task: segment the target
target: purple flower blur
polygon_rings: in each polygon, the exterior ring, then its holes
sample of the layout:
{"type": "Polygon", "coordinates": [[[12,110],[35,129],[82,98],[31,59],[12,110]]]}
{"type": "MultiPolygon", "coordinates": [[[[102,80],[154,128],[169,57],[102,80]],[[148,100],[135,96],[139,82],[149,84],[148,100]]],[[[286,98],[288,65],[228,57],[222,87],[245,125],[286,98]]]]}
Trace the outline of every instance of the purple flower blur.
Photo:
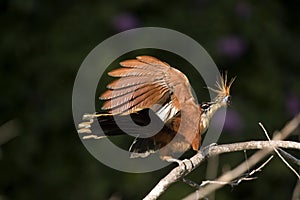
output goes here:
{"type": "Polygon", "coordinates": [[[138,27],[139,23],[139,21],[137,17],[134,14],[130,13],[129,13],[125,12],[127,13],[122,13],[118,15],[113,18],[112,23],[113,27],[118,31],[123,31],[134,28],[138,27]]]}
{"type": "Polygon", "coordinates": [[[228,109],[226,114],[226,118],[224,126],[224,130],[230,132],[237,132],[241,130],[243,126],[243,122],[240,116],[236,111],[228,109]]]}
{"type": "Polygon", "coordinates": [[[227,37],[222,38],[218,41],[217,46],[218,52],[222,55],[232,58],[237,58],[241,56],[245,51],[246,49],[246,45],[245,41],[241,38],[236,36],[229,36],[227,37]]]}
{"type": "Polygon", "coordinates": [[[294,95],[290,95],[286,100],[286,108],[288,115],[294,116],[299,113],[300,113],[300,101],[299,97],[298,97],[294,95]]]}
{"type": "MultiPolygon", "coordinates": [[[[224,127],[223,125],[223,130],[226,131],[233,133],[236,133],[242,130],[244,125],[243,121],[239,114],[235,111],[230,109],[227,109],[226,113],[226,117],[224,127]]],[[[220,113],[221,112],[216,112],[216,113],[214,117],[215,122],[216,120],[216,124],[221,124],[218,122],[222,121],[221,119],[222,117],[220,113]]]]}

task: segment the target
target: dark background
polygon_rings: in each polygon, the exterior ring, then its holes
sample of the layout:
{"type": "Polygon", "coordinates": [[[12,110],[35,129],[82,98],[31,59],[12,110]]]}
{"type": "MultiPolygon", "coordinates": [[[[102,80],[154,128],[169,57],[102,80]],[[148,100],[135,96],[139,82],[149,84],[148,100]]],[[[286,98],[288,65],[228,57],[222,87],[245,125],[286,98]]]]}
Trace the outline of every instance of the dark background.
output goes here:
{"type": "MultiPolygon", "coordinates": [[[[270,0],[253,2],[244,0],[212,1],[204,0],[178,1],[144,1],[132,0],[115,2],[111,1],[81,0],[0,0],[0,22],[1,26],[0,59],[0,88],[1,92],[0,105],[0,124],[4,124],[0,129],[0,199],[141,199],[173,166],[153,172],[142,174],[131,174],[117,171],[103,165],[88,153],[78,137],[72,118],[71,101],[73,82],[81,63],[93,48],[108,37],[127,29],[146,26],[155,26],[174,29],[188,35],[197,41],[206,49],[220,69],[227,69],[230,76],[238,76],[232,88],[233,104],[228,113],[224,131],[218,143],[266,139],[258,125],[261,121],[270,133],[283,127],[285,123],[300,111],[300,68],[299,1],[270,0]]],[[[216,199],[290,199],[296,180],[295,176],[277,156],[257,175],[257,180],[245,182],[234,188],[227,186],[217,192],[216,199]]],[[[218,173],[235,166],[244,160],[244,153],[233,153],[220,156],[218,173]]],[[[160,199],[179,199],[194,190],[183,183],[175,183],[160,199]]],[[[206,166],[204,164],[188,177],[198,182],[205,179],[206,166]]],[[[295,135],[288,139],[296,140],[299,138],[295,135]]],[[[248,157],[254,152],[248,151],[248,157]]]]}

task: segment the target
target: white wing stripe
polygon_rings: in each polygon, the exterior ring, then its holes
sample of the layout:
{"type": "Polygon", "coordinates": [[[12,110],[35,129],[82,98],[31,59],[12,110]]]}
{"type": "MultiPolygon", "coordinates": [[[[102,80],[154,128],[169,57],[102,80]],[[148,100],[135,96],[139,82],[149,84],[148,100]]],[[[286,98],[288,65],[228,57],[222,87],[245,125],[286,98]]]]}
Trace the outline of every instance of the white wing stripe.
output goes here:
{"type": "Polygon", "coordinates": [[[162,107],[157,110],[156,113],[162,121],[166,122],[173,117],[174,117],[179,110],[175,108],[172,104],[172,101],[169,102],[162,107]]]}

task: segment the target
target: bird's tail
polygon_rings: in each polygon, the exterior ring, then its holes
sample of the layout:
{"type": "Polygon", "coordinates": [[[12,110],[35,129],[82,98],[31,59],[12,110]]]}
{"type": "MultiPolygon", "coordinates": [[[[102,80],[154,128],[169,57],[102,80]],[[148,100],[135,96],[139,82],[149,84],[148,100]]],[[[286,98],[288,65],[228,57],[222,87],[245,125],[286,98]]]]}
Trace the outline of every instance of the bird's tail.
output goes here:
{"type": "Polygon", "coordinates": [[[129,150],[132,154],[131,157],[145,157],[159,149],[161,146],[161,144],[155,142],[152,138],[155,127],[159,127],[163,128],[164,124],[162,120],[150,109],[144,109],[137,112],[126,115],[118,114],[117,115],[109,114],[98,113],[92,114],[85,114],[83,117],[83,122],[78,125],[78,132],[82,139],[100,139],[104,137],[118,135],[129,134],[135,138],[129,150]],[[101,128],[102,132],[98,130],[96,124],[97,120],[101,128]],[[156,126],[147,126],[152,123],[156,126]]]}

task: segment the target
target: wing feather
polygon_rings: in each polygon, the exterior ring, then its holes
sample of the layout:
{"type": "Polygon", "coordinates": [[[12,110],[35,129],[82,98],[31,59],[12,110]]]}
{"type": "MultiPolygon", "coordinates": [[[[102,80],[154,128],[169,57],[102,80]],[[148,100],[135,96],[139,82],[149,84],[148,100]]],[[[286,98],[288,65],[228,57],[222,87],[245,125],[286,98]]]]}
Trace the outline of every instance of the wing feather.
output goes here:
{"type": "Polygon", "coordinates": [[[160,91],[158,96],[158,90],[150,90],[145,93],[134,98],[126,97],[122,99],[112,99],[111,101],[105,102],[104,108],[101,109],[111,109],[113,114],[114,113],[120,113],[124,112],[128,113],[132,113],[145,108],[149,108],[153,105],[153,101],[158,102],[167,91],[166,89],[163,89],[163,91],[160,91]],[[112,101],[113,105],[111,103],[112,101]]]}
{"type": "Polygon", "coordinates": [[[124,95],[128,93],[132,93],[133,92],[137,89],[141,87],[140,85],[137,85],[133,86],[125,88],[118,90],[110,90],[112,89],[107,90],[100,96],[100,100],[107,100],[118,97],[124,95]]]}
{"type": "Polygon", "coordinates": [[[111,89],[120,89],[137,85],[142,85],[150,81],[154,81],[156,79],[153,77],[150,79],[144,76],[139,76],[137,77],[124,77],[114,81],[106,86],[108,87],[106,88],[111,89]]]}
{"type": "Polygon", "coordinates": [[[158,66],[159,68],[161,67],[170,68],[170,65],[154,57],[150,56],[139,56],[135,58],[137,58],[137,60],[138,60],[145,63],[155,66],[158,66]]]}
{"type": "MultiPolygon", "coordinates": [[[[148,77],[153,75],[154,74],[153,72],[148,70],[142,69],[137,69],[139,68],[134,69],[128,68],[119,68],[117,69],[112,71],[107,74],[113,77],[119,77],[136,76],[144,76],[148,77]]],[[[163,75],[163,72],[158,71],[154,73],[156,74],[157,75],[163,75]]]]}
{"type": "MultiPolygon", "coordinates": [[[[130,107],[136,106],[140,101],[141,100],[137,101],[137,98],[142,99],[140,98],[144,98],[146,103],[148,98],[147,98],[150,94],[159,92],[163,89],[162,86],[158,85],[146,85],[146,86],[139,88],[134,92],[130,92],[124,95],[118,96],[114,98],[111,98],[111,100],[104,103],[102,109],[104,110],[113,109],[121,105],[130,101],[130,107]]],[[[112,93],[113,95],[113,90],[112,93]]]]}
{"type": "Polygon", "coordinates": [[[110,113],[120,113],[129,114],[145,108],[150,108],[159,113],[164,122],[174,116],[180,109],[180,104],[183,104],[188,98],[194,100],[190,89],[190,85],[185,75],[178,70],[172,67],[168,64],[156,58],[149,56],[138,56],[136,59],[126,60],[120,63],[122,67],[107,73],[113,77],[119,78],[107,85],[108,90],[101,95],[100,99],[105,100],[102,109],[109,110],[110,113]],[[167,111],[163,111],[160,109],[168,109],[167,111]],[[167,116],[162,116],[165,112],[167,116]]]}

